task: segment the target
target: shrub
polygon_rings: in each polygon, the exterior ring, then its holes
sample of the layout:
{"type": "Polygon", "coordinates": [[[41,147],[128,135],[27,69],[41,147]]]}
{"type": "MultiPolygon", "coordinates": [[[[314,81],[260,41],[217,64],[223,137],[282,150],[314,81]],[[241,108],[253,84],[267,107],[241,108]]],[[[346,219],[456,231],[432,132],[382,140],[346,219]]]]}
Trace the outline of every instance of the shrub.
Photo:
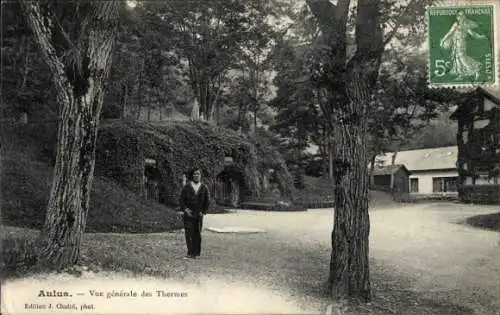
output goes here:
{"type": "Polygon", "coordinates": [[[293,197],[292,199],[293,203],[301,205],[308,208],[316,208],[333,207],[334,203],[334,187],[332,181],[326,178],[322,177],[315,178],[317,177],[304,176],[304,181],[305,189],[298,189],[293,193],[293,197]]]}
{"type": "Polygon", "coordinates": [[[500,212],[498,213],[489,214],[483,215],[479,215],[468,218],[466,221],[469,225],[480,228],[496,231],[500,231],[500,212]]]}

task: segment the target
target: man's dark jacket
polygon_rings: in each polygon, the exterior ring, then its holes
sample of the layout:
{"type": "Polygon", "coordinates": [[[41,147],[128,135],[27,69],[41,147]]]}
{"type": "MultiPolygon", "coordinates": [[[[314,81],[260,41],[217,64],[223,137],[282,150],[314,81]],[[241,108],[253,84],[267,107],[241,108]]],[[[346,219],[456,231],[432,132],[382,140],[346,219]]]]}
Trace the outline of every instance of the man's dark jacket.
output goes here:
{"type": "MultiPolygon", "coordinates": [[[[197,194],[195,191],[190,182],[183,187],[181,194],[179,203],[181,211],[185,211],[187,207],[192,210],[195,215],[194,219],[199,218],[201,213],[206,214],[209,207],[209,192],[208,188],[205,184],[201,183],[197,194]]],[[[192,217],[187,216],[188,219],[192,217]]]]}

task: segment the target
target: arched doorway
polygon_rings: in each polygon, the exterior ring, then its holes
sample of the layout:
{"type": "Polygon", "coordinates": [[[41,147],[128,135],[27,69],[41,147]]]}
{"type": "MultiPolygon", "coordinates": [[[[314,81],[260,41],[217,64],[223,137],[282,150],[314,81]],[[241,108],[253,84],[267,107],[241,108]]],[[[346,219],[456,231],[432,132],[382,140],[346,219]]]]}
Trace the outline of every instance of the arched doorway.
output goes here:
{"type": "Polygon", "coordinates": [[[161,176],[157,164],[156,160],[152,159],[146,159],[145,161],[144,174],[143,179],[144,177],[144,191],[145,189],[144,195],[146,199],[151,201],[160,202],[161,176]]]}
{"type": "Polygon", "coordinates": [[[242,172],[228,165],[222,172],[217,175],[213,191],[214,197],[217,204],[227,206],[235,207],[239,207],[240,203],[242,202],[244,178],[242,172]]]}

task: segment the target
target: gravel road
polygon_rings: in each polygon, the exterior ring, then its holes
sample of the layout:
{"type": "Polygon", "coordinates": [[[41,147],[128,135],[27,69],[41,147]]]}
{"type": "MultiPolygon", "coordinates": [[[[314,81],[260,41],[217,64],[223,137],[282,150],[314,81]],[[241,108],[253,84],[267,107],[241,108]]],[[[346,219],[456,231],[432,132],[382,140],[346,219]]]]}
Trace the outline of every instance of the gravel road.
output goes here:
{"type": "MultiPolygon", "coordinates": [[[[186,313],[325,313],[331,303],[324,289],[330,254],[330,234],[333,224],[333,210],[315,209],[305,212],[283,213],[240,210],[230,214],[206,215],[204,228],[232,228],[259,229],[262,233],[219,233],[203,231],[203,256],[195,261],[182,260],[185,250],[183,231],[149,234],[86,234],[82,253],[84,260],[97,261],[106,260],[105,269],[134,269],[138,275],[154,275],[158,278],[141,277],[131,281],[132,276],[110,272],[85,272],[77,282],[69,276],[67,284],[80,287],[73,290],[82,290],[91,286],[115,288],[166,288],[190,293],[186,299],[162,299],[144,304],[146,300],[117,305],[131,311],[138,307],[144,312],[162,314],[169,312],[186,313]]],[[[473,215],[496,212],[498,208],[446,203],[429,203],[386,208],[380,207],[370,211],[371,225],[370,243],[371,275],[374,298],[371,304],[355,309],[343,308],[345,314],[500,314],[500,233],[472,228],[463,223],[466,218],[473,215]]],[[[26,283],[60,280],[62,275],[33,277],[11,282],[9,291],[13,294],[26,288],[26,283]]],[[[99,309],[108,313],[114,313],[104,301],[99,309]]]]}

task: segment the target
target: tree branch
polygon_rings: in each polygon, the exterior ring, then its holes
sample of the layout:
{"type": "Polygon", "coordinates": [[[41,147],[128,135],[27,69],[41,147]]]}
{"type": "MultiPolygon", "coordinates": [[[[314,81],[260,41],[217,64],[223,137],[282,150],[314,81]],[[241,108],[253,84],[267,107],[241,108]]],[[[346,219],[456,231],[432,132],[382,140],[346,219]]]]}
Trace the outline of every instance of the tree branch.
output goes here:
{"type": "Polygon", "coordinates": [[[54,31],[53,26],[55,23],[55,17],[52,11],[46,8],[45,12],[42,13],[41,3],[37,1],[25,0],[21,0],[20,3],[27,19],[28,24],[30,24],[31,28],[35,34],[35,38],[40,46],[42,54],[49,60],[48,66],[54,74],[59,73],[64,73],[64,66],[58,57],[56,48],[51,41],[51,38],[54,37],[54,31]]]}
{"type": "Polygon", "coordinates": [[[34,38],[37,43],[40,50],[52,75],[52,79],[56,87],[56,93],[59,100],[63,102],[69,102],[72,97],[72,86],[66,75],[65,65],[58,55],[58,50],[54,45],[53,38],[60,38],[61,34],[56,34],[55,23],[55,15],[46,2],[43,8],[41,2],[29,0],[21,0],[20,4],[27,22],[34,34],[34,38]]]}
{"type": "Polygon", "coordinates": [[[325,24],[325,25],[330,23],[332,15],[333,16],[335,16],[335,12],[337,8],[337,6],[332,3],[328,0],[306,0],[307,5],[308,5],[312,12],[319,21],[320,23],[325,24]]]}
{"type": "Polygon", "coordinates": [[[410,2],[405,9],[399,16],[395,24],[395,25],[384,40],[383,43],[384,48],[389,42],[390,42],[397,32],[403,21],[404,16],[406,16],[409,11],[409,10],[411,7],[416,1],[417,0],[411,0],[410,2]]]}
{"type": "Polygon", "coordinates": [[[349,11],[350,0],[339,0],[336,6],[328,0],[306,0],[306,2],[319,23],[326,40],[330,45],[335,46],[340,39],[345,38],[346,24],[349,11]]]}
{"type": "Polygon", "coordinates": [[[76,51],[77,49],[71,40],[70,36],[69,35],[64,29],[61,22],[60,21],[57,17],[58,16],[54,15],[54,20],[60,35],[63,43],[65,46],[66,47],[63,46],[64,49],[68,49],[70,48],[76,51]]]}
{"type": "Polygon", "coordinates": [[[356,22],[356,41],[357,49],[356,54],[359,58],[361,56],[371,58],[375,56],[380,57],[383,48],[382,43],[382,31],[379,22],[379,6],[380,0],[364,0],[358,4],[356,22]]]}

